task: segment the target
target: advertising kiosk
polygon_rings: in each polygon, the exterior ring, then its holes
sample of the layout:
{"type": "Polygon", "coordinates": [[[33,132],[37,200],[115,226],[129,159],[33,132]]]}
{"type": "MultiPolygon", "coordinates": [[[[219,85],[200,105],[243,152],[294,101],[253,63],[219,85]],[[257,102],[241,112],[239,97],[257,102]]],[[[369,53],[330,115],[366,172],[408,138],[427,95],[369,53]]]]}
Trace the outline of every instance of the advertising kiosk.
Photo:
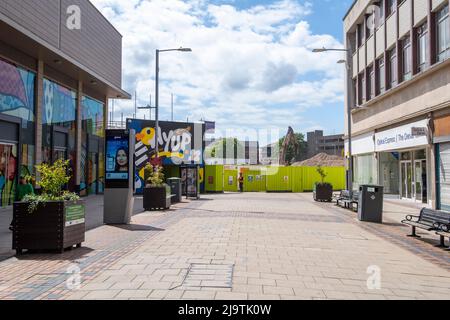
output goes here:
{"type": "Polygon", "coordinates": [[[105,155],[105,181],[104,204],[104,224],[129,224],[132,216],[134,203],[134,154],[135,134],[134,130],[106,130],[105,155]]]}

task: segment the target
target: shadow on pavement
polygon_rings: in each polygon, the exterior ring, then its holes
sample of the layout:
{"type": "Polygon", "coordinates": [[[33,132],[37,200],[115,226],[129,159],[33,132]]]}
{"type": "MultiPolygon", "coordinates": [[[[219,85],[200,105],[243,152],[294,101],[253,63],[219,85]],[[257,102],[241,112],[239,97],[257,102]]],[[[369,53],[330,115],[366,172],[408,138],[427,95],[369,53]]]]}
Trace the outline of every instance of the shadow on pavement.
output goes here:
{"type": "Polygon", "coordinates": [[[54,251],[49,250],[43,251],[37,251],[33,250],[29,251],[25,251],[22,255],[15,256],[16,259],[22,261],[71,261],[83,258],[95,250],[88,247],[82,247],[80,248],[74,248],[70,250],[68,249],[63,253],[61,254],[54,251]]]}
{"type": "Polygon", "coordinates": [[[154,227],[147,225],[129,224],[131,225],[110,225],[113,227],[129,231],[149,231],[162,232],[166,230],[154,227]]]}

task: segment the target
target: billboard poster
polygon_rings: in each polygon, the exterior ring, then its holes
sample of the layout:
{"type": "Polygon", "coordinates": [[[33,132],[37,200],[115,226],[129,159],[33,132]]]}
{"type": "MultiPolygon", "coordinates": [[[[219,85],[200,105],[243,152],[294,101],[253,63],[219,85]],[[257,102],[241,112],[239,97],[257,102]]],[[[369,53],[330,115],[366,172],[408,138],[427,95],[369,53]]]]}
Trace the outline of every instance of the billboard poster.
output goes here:
{"type": "Polygon", "coordinates": [[[136,175],[135,179],[136,193],[138,194],[142,193],[144,185],[144,169],[147,163],[160,163],[164,166],[203,165],[204,134],[205,126],[201,123],[194,123],[172,122],[160,121],[158,131],[158,142],[155,141],[156,132],[155,125],[155,121],[151,120],[131,119],[127,119],[127,129],[134,129],[136,132],[135,155],[135,169],[136,175]],[[156,144],[159,151],[159,159],[156,159],[156,144]]]}

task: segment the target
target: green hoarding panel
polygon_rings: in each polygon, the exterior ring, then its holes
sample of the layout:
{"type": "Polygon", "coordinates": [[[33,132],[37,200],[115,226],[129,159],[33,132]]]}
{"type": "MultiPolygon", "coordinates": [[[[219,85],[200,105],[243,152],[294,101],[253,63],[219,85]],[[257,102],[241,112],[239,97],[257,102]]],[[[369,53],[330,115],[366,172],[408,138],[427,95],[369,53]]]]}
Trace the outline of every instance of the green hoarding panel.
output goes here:
{"type": "MultiPolygon", "coordinates": [[[[333,185],[333,190],[337,191],[345,189],[345,168],[341,167],[322,167],[327,175],[324,181],[329,183],[333,185]]],[[[314,188],[315,183],[321,182],[321,178],[317,171],[317,167],[303,167],[303,192],[311,192],[314,188]]]]}
{"type": "Polygon", "coordinates": [[[272,192],[292,192],[292,175],[291,177],[292,172],[291,167],[269,167],[267,174],[267,191],[272,192]]]}
{"type": "Polygon", "coordinates": [[[292,186],[292,192],[297,193],[302,193],[303,191],[303,178],[302,180],[303,174],[303,167],[293,167],[291,168],[292,186]]]}
{"type": "Polygon", "coordinates": [[[205,188],[206,192],[213,192],[215,193],[224,191],[224,167],[221,165],[216,165],[212,166],[206,166],[205,169],[205,188]]]}
{"type": "Polygon", "coordinates": [[[265,192],[266,190],[266,178],[264,170],[257,169],[255,170],[252,169],[244,172],[244,191],[247,192],[265,192]]]}
{"type": "Polygon", "coordinates": [[[225,192],[237,192],[239,191],[238,182],[238,170],[224,170],[224,178],[223,183],[225,192]]]}

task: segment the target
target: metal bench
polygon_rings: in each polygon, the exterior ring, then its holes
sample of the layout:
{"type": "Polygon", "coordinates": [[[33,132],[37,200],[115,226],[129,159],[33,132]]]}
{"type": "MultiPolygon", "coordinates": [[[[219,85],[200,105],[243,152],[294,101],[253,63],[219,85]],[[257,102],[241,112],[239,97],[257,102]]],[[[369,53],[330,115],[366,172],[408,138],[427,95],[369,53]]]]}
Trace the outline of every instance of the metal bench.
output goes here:
{"type": "Polygon", "coordinates": [[[448,231],[450,228],[450,213],[447,212],[434,210],[426,208],[423,208],[421,211],[419,216],[408,215],[405,220],[402,221],[402,223],[411,227],[413,232],[407,236],[411,237],[420,238],[416,233],[416,229],[419,228],[428,231],[435,231],[441,236],[440,247],[445,247],[445,233],[448,237],[448,231]],[[444,232],[444,235],[440,234],[444,232]]]}
{"type": "Polygon", "coordinates": [[[445,243],[445,238],[449,238],[450,241],[450,225],[441,225],[440,229],[442,230],[435,233],[440,236],[440,246],[448,248],[450,246],[446,246],[445,243]]]}
{"type": "Polygon", "coordinates": [[[341,190],[341,194],[337,199],[337,205],[346,209],[352,210],[354,211],[358,211],[359,201],[359,192],[353,192],[353,195],[351,199],[350,194],[351,193],[347,190],[343,190],[342,192],[341,190]],[[356,208],[355,210],[355,206],[356,204],[356,208]]]}

